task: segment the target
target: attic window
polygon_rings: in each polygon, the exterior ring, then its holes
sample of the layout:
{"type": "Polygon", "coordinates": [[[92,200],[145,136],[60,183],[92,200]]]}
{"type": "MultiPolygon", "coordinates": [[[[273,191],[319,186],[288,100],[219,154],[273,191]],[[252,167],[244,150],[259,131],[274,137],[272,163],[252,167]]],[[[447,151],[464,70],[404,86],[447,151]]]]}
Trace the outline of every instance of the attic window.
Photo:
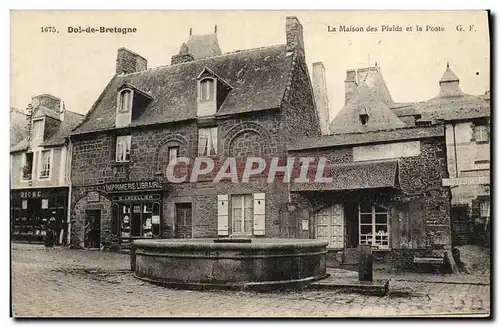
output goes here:
{"type": "Polygon", "coordinates": [[[131,110],[132,104],[132,91],[129,89],[124,89],[119,93],[118,110],[118,111],[123,113],[132,111],[131,110]]]}
{"type": "Polygon", "coordinates": [[[199,86],[199,95],[200,101],[213,101],[215,97],[215,83],[214,79],[208,78],[201,80],[199,86]]]}
{"type": "Polygon", "coordinates": [[[360,113],[359,117],[361,125],[365,126],[368,122],[369,118],[369,115],[365,113],[361,114],[360,113]]]}

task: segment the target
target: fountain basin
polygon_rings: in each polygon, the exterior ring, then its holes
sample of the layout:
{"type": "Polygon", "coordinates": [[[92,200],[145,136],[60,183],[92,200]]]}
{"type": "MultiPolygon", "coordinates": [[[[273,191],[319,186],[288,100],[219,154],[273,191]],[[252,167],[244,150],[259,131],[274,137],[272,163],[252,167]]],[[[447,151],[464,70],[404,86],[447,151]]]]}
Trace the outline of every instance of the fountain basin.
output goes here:
{"type": "Polygon", "coordinates": [[[134,241],[135,254],[135,276],[141,279],[167,286],[182,287],[192,287],[243,288],[255,286],[281,286],[306,283],[327,277],[326,268],[326,252],[327,241],[303,239],[286,239],[256,238],[247,240],[229,239],[176,239],[138,240],[134,241]]]}

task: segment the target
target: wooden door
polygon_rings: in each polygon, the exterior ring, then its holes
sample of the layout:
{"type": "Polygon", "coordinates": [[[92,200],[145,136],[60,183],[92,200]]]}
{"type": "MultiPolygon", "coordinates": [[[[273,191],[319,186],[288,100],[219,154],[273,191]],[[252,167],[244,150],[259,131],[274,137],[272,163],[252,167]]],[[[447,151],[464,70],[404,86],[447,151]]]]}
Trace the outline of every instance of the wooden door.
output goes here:
{"type": "Polygon", "coordinates": [[[176,221],[175,238],[192,238],[192,209],[190,203],[181,203],[176,205],[176,221]]]}

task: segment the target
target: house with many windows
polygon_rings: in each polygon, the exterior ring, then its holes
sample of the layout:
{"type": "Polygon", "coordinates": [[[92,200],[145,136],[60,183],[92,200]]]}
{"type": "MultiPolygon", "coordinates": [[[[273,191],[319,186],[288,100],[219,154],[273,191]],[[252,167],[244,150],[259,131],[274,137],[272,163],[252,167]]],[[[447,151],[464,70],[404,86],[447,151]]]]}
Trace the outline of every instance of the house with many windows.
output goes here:
{"type": "Polygon", "coordinates": [[[406,104],[393,109],[398,116],[407,116],[416,113],[420,115],[419,121],[431,123],[439,120],[445,125],[446,151],[448,178],[443,179],[443,185],[449,188],[451,192],[451,212],[453,239],[454,244],[464,244],[470,242],[489,242],[490,228],[490,155],[491,151],[490,134],[490,102],[489,91],[482,95],[473,95],[463,92],[460,87],[458,78],[448,64],[439,82],[439,93],[431,99],[413,104],[406,104]]]}
{"type": "Polygon", "coordinates": [[[449,188],[442,186],[442,179],[447,177],[445,132],[442,124],[421,124],[410,119],[401,120],[391,108],[393,103],[381,77],[380,68],[376,66],[347,72],[346,85],[346,104],[329,125],[330,135],[297,140],[288,144],[289,155],[295,157],[325,158],[324,164],[329,168],[323,174],[332,180],[327,183],[290,183],[291,201],[302,216],[303,223],[310,226],[305,236],[329,241],[329,264],[358,264],[358,245],[370,245],[376,256],[393,263],[400,268],[411,266],[413,257],[429,255],[429,251],[438,250],[443,254],[451,248],[449,213],[449,188]],[[352,88],[352,78],[356,78],[356,86],[352,88]]]}
{"type": "Polygon", "coordinates": [[[83,116],[65,109],[64,104],[59,98],[46,94],[33,97],[27,114],[28,124],[28,135],[10,148],[11,172],[11,228],[13,240],[41,242],[43,238],[45,225],[50,218],[55,218],[56,229],[60,228],[67,219],[67,210],[69,191],[69,166],[71,159],[71,148],[69,142],[69,135],[72,129],[82,121],[83,116]]]}
{"type": "Polygon", "coordinates": [[[212,34],[190,36],[168,65],[148,69],[146,58],[125,48],[118,49],[115,73],[82,122],[70,133],[74,145],[71,175],[73,188],[70,206],[71,214],[71,242],[74,246],[91,247],[98,245],[88,241],[89,230],[98,233],[101,245],[127,248],[134,239],[145,238],[258,237],[300,237],[301,224],[293,219],[288,206],[288,185],[280,181],[269,183],[265,176],[253,176],[246,181],[235,182],[229,178],[219,178],[214,170],[206,168],[212,162],[215,167],[226,168],[225,163],[239,165],[239,160],[247,157],[286,160],[288,143],[299,138],[321,135],[320,116],[316,107],[311,81],[305,59],[302,26],[296,17],[288,17],[285,24],[284,43],[265,47],[222,53],[217,40],[217,28],[212,34]],[[168,163],[188,160],[170,172],[168,163]],[[193,166],[198,173],[192,176],[193,166]]]}

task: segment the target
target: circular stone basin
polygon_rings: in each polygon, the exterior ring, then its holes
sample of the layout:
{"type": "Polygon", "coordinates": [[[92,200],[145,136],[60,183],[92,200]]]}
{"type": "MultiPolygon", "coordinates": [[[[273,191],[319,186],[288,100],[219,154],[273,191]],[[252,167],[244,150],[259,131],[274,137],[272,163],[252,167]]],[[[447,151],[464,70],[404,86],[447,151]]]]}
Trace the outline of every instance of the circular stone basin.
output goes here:
{"type": "Polygon", "coordinates": [[[135,276],[148,281],[176,287],[189,286],[205,286],[231,288],[280,285],[303,283],[309,282],[326,277],[326,252],[327,241],[303,239],[274,239],[270,238],[234,239],[178,239],[138,240],[134,241],[135,253],[135,276]]]}

